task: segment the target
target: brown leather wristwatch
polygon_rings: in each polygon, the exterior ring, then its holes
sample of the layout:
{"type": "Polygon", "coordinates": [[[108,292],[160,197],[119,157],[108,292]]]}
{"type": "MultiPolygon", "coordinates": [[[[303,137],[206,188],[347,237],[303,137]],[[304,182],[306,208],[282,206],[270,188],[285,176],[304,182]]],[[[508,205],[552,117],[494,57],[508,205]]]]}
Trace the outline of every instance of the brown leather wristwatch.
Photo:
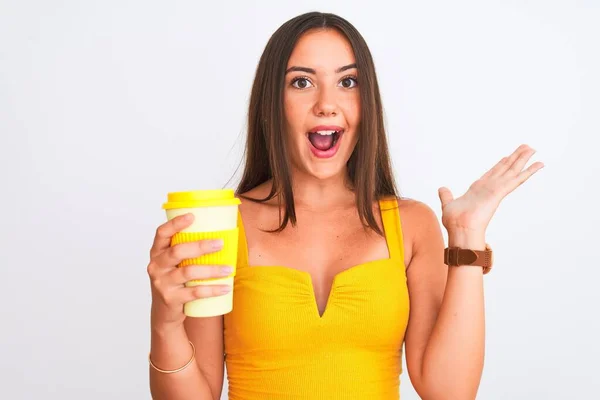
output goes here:
{"type": "Polygon", "coordinates": [[[444,250],[444,263],[449,266],[479,266],[483,267],[483,274],[489,273],[493,264],[493,255],[491,247],[487,244],[484,251],[467,249],[463,249],[458,247],[449,247],[444,250]]]}

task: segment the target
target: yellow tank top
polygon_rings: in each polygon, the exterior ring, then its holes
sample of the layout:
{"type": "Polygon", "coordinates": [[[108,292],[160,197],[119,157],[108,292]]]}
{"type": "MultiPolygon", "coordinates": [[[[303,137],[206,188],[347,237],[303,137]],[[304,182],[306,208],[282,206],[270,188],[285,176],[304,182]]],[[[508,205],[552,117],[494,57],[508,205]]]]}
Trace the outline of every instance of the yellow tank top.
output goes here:
{"type": "Polygon", "coordinates": [[[351,267],[335,276],[324,314],[320,317],[316,302],[310,274],[283,266],[249,266],[247,244],[241,216],[239,220],[240,233],[238,267],[234,285],[233,311],[224,316],[225,357],[230,400],[296,399],[300,400],[321,399],[333,400],[340,399],[380,400],[399,399],[400,375],[402,371],[402,348],[409,315],[409,298],[404,263],[404,248],[397,200],[380,200],[382,220],[390,258],[371,261],[351,267]]]}

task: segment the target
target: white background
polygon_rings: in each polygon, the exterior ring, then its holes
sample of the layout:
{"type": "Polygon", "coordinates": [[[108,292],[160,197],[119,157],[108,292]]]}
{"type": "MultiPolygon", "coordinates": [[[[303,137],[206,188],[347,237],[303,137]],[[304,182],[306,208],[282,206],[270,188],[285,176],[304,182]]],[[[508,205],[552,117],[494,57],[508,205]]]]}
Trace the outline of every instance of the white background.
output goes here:
{"type": "MultiPolygon", "coordinates": [[[[597,1],[339,1],[269,2],[129,1],[0,1],[0,9],[0,206],[4,212],[0,227],[0,396],[4,399],[149,399],[147,353],[149,349],[149,284],[146,274],[149,247],[156,227],[166,219],[160,207],[168,191],[222,187],[236,170],[243,148],[248,97],[257,61],[271,33],[290,17],[312,10],[338,13],[359,28],[373,52],[382,91],[394,165],[402,195],[423,201],[440,212],[437,188],[446,184],[457,196],[494,163],[522,143],[530,144],[547,167],[505,199],[487,231],[496,255],[496,269],[485,278],[488,352],[478,399],[536,399],[599,398],[598,363],[600,359],[598,225],[600,70],[600,8],[597,1]]],[[[418,399],[404,370],[401,389],[403,399],[418,399]]]]}

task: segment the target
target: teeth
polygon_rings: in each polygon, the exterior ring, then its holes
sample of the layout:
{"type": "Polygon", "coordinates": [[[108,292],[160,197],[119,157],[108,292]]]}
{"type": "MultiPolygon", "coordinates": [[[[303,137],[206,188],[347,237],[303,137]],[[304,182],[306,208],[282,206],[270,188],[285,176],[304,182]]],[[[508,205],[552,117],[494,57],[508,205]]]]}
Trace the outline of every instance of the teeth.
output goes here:
{"type": "Polygon", "coordinates": [[[316,133],[320,135],[328,136],[333,134],[337,131],[333,130],[328,130],[324,131],[317,131],[316,133]]]}

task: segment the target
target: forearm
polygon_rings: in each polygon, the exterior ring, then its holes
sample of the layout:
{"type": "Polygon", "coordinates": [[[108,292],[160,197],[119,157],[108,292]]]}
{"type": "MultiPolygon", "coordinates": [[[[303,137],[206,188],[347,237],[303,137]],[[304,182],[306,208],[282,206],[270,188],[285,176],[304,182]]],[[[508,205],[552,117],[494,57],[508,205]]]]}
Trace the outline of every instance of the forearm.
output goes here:
{"type": "MultiPolygon", "coordinates": [[[[213,396],[207,381],[204,377],[195,360],[183,370],[176,373],[169,374],[161,373],[150,366],[150,390],[153,400],[185,400],[189,399],[198,400],[212,400],[213,396]]],[[[192,348],[183,326],[173,330],[159,330],[153,329],[151,335],[151,358],[154,365],[161,369],[170,370],[176,369],[184,365],[189,361],[192,354],[192,348]]]]}
{"type": "MultiPolygon", "coordinates": [[[[485,345],[485,331],[483,275],[481,266],[462,266],[460,267],[450,267],[442,304],[423,357],[422,371],[422,380],[430,399],[475,399],[479,385],[483,368],[485,345]]],[[[449,245],[480,250],[485,249],[485,240],[483,235],[458,233],[449,235],[449,245]]]]}

